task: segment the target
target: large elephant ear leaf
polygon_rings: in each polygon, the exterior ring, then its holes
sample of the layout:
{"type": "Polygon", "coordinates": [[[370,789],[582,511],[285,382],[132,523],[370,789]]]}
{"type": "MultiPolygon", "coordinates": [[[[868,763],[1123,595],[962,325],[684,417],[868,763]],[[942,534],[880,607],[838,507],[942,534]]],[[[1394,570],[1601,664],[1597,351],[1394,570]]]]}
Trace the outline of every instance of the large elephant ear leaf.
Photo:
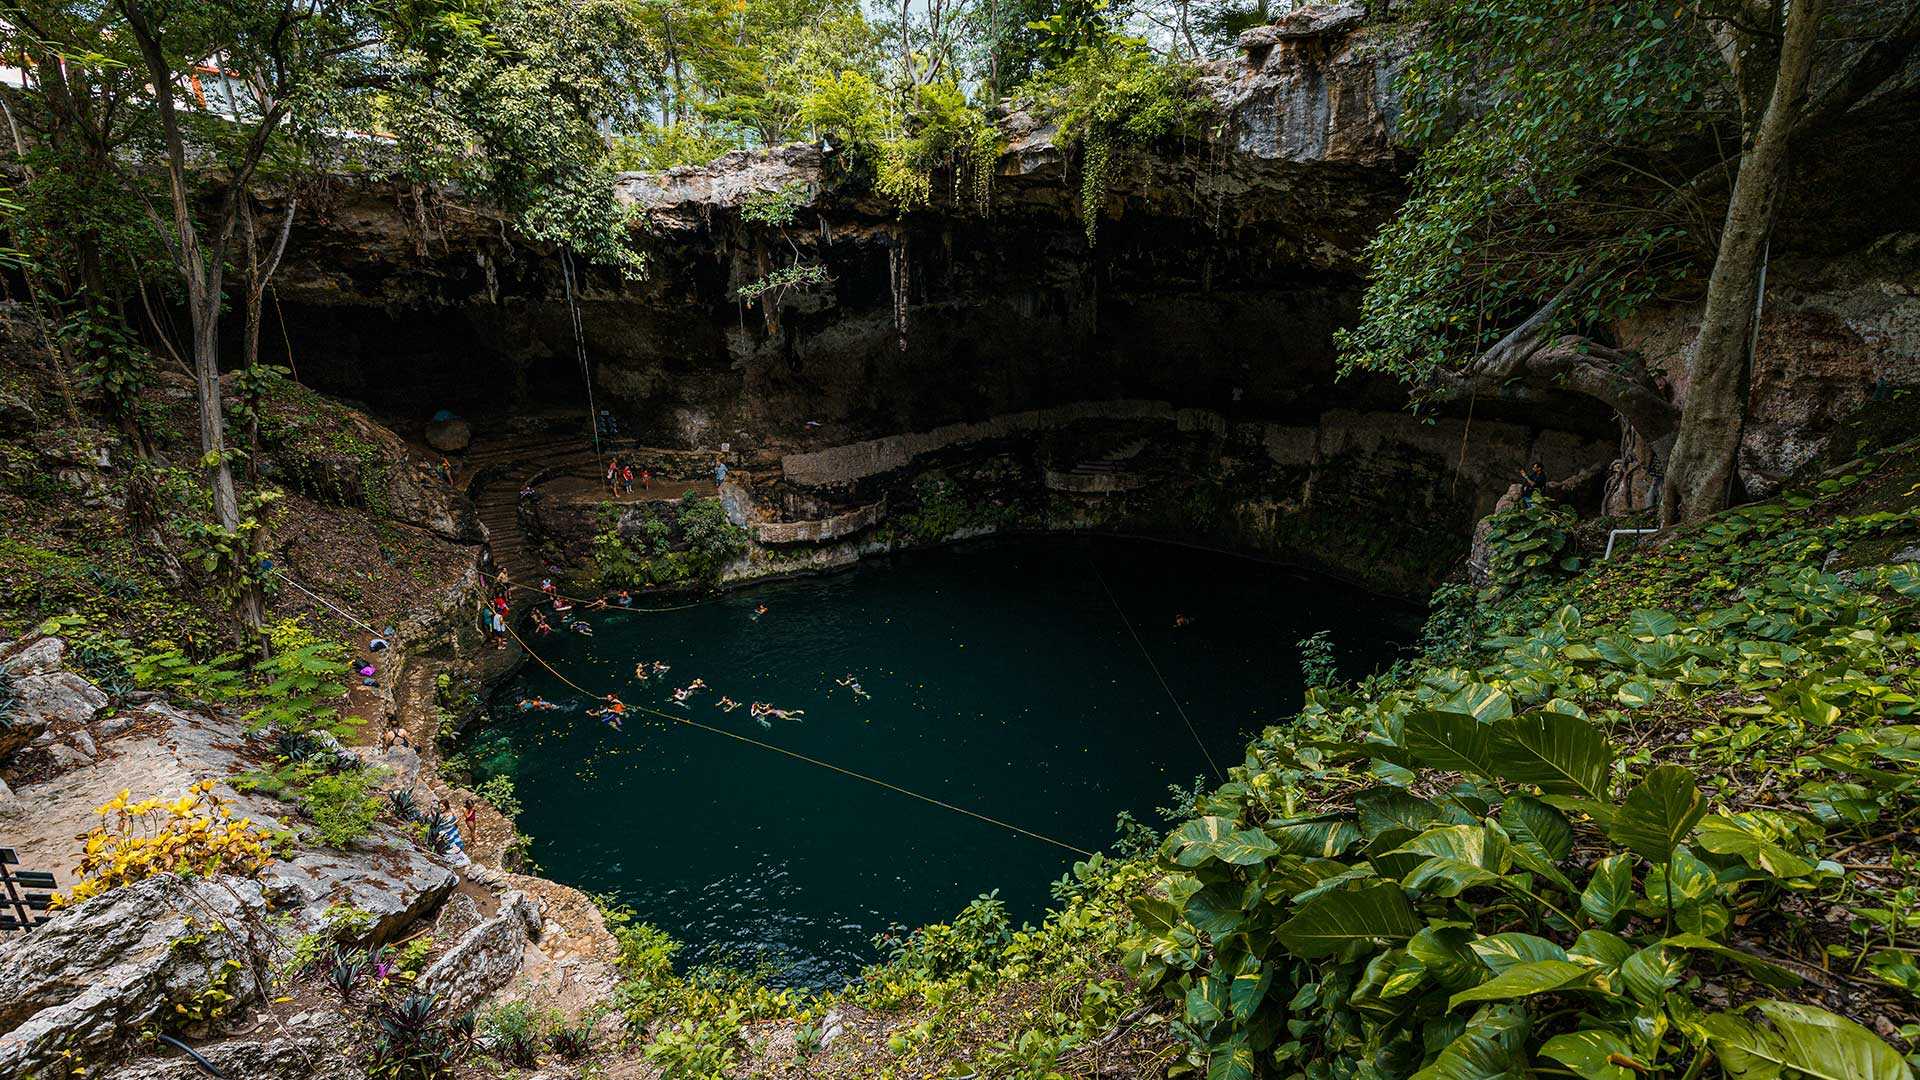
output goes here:
{"type": "Polygon", "coordinates": [[[1482,723],[1490,723],[1512,715],[1512,700],[1505,692],[1486,684],[1469,683],[1451,695],[1442,705],[1443,710],[1467,715],[1482,723]]]}
{"type": "Polygon", "coordinates": [[[1405,829],[1415,833],[1442,819],[1443,814],[1436,805],[1401,788],[1387,785],[1380,785],[1358,792],[1353,799],[1362,833],[1370,841],[1393,829],[1405,829]]]}
{"type": "Polygon", "coordinates": [[[1468,714],[1435,710],[1423,710],[1409,715],[1403,723],[1403,741],[1410,754],[1426,767],[1494,777],[1493,728],[1468,714]]]}
{"type": "Polygon", "coordinates": [[[1661,610],[1639,609],[1631,612],[1627,619],[1628,632],[1634,637],[1641,640],[1652,640],[1665,637],[1676,632],[1678,628],[1678,621],[1672,614],[1661,610]]]}
{"type": "Polygon", "coordinates": [[[1292,953],[1307,959],[1330,955],[1351,942],[1383,939],[1406,940],[1422,927],[1400,887],[1393,882],[1379,882],[1354,889],[1322,893],[1300,907],[1292,918],[1275,930],[1275,937],[1292,953]]]}
{"type": "Polygon", "coordinates": [[[1239,829],[1231,819],[1214,816],[1205,816],[1185,822],[1169,836],[1163,847],[1176,865],[1189,868],[1197,867],[1211,860],[1216,860],[1234,865],[1252,865],[1280,853],[1280,848],[1268,835],[1256,829],[1239,829]]]}
{"type": "Polygon", "coordinates": [[[1780,1064],[1822,1080],[1912,1080],[1913,1073],[1899,1052],[1860,1024],[1810,1005],[1773,1000],[1759,1002],[1758,1009],[1775,1027],[1784,1053],[1780,1064]]]}
{"type": "Polygon", "coordinates": [[[1566,858],[1571,852],[1574,841],[1574,832],[1566,817],[1558,810],[1530,796],[1517,795],[1507,798],[1501,808],[1500,825],[1516,843],[1534,847],[1554,862],[1566,858]]]}
{"type": "Polygon", "coordinates": [[[1580,718],[1556,712],[1535,711],[1492,724],[1493,741],[1490,750],[1495,776],[1514,782],[1538,785],[1544,791],[1580,795],[1603,801],[1607,795],[1607,777],[1613,761],[1613,750],[1600,730],[1580,718]]]}
{"type": "Polygon", "coordinates": [[[1656,864],[1666,864],[1677,847],[1690,835],[1707,808],[1689,770],[1677,766],[1667,765],[1655,768],[1630,792],[1609,826],[1609,838],[1656,864]]]}

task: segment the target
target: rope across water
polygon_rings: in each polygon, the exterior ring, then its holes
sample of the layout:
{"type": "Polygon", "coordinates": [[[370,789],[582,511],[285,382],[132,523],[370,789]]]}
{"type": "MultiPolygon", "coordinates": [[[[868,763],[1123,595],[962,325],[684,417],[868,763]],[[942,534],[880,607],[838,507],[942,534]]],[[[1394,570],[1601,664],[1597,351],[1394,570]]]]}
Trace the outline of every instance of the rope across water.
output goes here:
{"type": "MultiPolygon", "coordinates": [[[[1094,852],[973,810],[813,757],[689,718],[677,716],[652,707],[621,702],[627,710],[644,713],[679,724],[719,735],[843,775],[1007,830],[1063,849],[1090,858],[1094,852]]],[[[611,695],[597,694],[575,682],[544,659],[510,626],[507,631],[532,659],[565,685],[593,700],[605,701],[611,695]]]]}

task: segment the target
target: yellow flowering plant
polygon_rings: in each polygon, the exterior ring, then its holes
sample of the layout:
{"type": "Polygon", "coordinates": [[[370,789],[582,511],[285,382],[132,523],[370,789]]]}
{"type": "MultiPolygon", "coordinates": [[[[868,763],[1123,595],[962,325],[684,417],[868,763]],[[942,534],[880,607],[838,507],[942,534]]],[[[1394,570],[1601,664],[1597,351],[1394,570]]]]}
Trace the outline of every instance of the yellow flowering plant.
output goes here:
{"type": "Polygon", "coordinates": [[[209,779],[193,784],[185,795],[171,802],[157,797],[135,802],[127,789],[96,811],[104,821],[84,836],[77,884],[67,893],[52,896],[52,907],[63,907],[166,872],[187,875],[233,874],[250,877],[273,861],[276,834],[245,817],[233,818],[232,800],[212,794],[216,782],[209,779]]]}

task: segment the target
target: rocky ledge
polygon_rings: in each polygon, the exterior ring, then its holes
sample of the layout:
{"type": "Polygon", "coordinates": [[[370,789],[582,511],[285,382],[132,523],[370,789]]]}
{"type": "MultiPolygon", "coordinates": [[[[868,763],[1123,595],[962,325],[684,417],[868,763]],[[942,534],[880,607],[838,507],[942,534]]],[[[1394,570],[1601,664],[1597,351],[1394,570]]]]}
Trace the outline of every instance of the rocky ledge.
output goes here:
{"type": "MultiPolygon", "coordinates": [[[[68,644],[57,636],[0,644],[0,660],[23,692],[6,735],[17,746],[60,749],[36,757],[0,809],[0,845],[15,848],[24,867],[54,871],[60,891],[72,890],[80,837],[101,820],[95,810],[118,796],[180,798],[202,780],[254,824],[288,835],[274,858],[254,876],[160,874],[66,906],[0,951],[0,1077],[65,1076],[77,1064],[114,1063],[87,1075],[146,1080],[200,1075],[189,1059],[150,1035],[177,1037],[227,1077],[361,1077],[365,1018],[293,980],[294,955],[315,941],[365,948],[432,936],[413,991],[433,994],[441,1010],[458,1014],[514,987],[526,970],[544,977],[582,944],[545,917],[542,895],[568,899],[571,890],[430,850],[416,834],[383,821],[345,849],[324,847],[287,804],[234,788],[233,777],[272,758],[271,742],[222,710],[136,693],[117,702],[68,664],[68,644]],[[196,1022],[194,1010],[221,1001],[213,1022],[196,1022]]],[[[394,790],[425,790],[420,759],[405,747],[341,749],[385,772],[394,790]]]]}

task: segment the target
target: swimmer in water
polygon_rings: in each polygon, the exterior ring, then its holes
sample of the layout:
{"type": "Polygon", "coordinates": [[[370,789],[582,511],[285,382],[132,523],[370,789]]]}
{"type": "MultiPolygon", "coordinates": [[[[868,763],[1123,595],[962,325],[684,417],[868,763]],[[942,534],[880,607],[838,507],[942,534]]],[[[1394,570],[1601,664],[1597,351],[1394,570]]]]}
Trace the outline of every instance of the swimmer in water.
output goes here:
{"type": "Polygon", "coordinates": [[[647,681],[649,677],[649,666],[647,662],[643,661],[636,664],[634,671],[634,677],[640,681],[647,681]]]}
{"type": "Polygon", "coordinates": [[[550,711],[560,708],[555,704],[540,697],[536,697],[522,699],[518,703],[519,711],[550,711]]]}
{"type": "Polygon", "coordinates": [[[586,715],[605,718],[608,724],[616,731],[620,730],[626,706],[616,695],[608,694],[603,700],[607,703],[602,707],[597,709],[589,710],[586,715]]]}
{"type": "Polygon", "coordinates": [[[790,710],[768,706],[764,711],[765,715],[779,718],[785,720],[793,720],[804,715],[804,710],[796,709],[790,710]]]}
{"type": "Polygon", "coordinates": [[[651,667],[652,672],[656,675],[661,675],[666,673],[671,670],[670,666],[657,660],[652,662],[651,667]]]}
{"type": "Polygon", "coordinates": [[[687,703],[693,692],[688,688],[680,688],[673,691],[672,696],[673,703],[683,708],[688,708],[687,703]]]}
{"type": "Polygon", "coordinates": [[[872,697],[870,693],[865,691],[853,674],[849,673],[841,679],[835,681],[839,686],[849,689],[858,701],[872,697]]]}
{"type": "Polygon", "coordinates": [[[569,629],[576,633],[589,637],[593,635],[593,628],[591,624],[583,620],[575,620],[568,624],[569,629]]]}
{"type": "Polygon", "coordinates": [[[688,692],[696,691],[702,689],[708,688],[702,677],[697,677],[687,686],[688,692]]]}
{"type": "Polygon", "coordinates": [[[562,613],[571,611],[574,606],[563,598],[556,595],[552,601],[552,608],[557,613],[562,613]]]}
{"type": "Polygon", "coordinates": [[[1191,620],[1185,613],[1177,613],[1172,624],[1177,628],[1182,628],[1190,625],[1191,620]]]}
{"type": "Polygon", "coordinates": [[[730,712],[738,708],[742,704],[724,695],[716,701],[716,706],[725,711],[730,712]]]}

